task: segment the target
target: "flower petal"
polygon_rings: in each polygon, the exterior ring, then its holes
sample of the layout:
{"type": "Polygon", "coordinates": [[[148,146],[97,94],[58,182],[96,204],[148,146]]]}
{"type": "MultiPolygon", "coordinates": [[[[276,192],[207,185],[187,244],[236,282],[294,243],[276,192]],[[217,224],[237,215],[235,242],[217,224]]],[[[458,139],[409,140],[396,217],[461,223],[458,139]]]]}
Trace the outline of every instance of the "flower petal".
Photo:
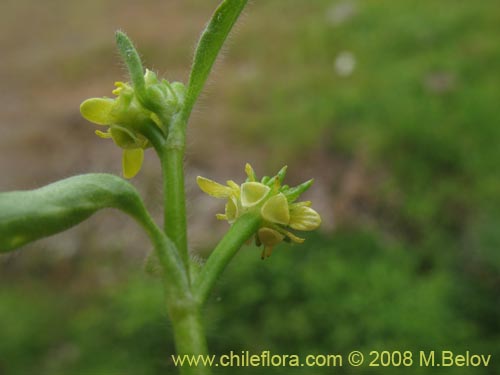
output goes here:
{"type": "Polygon", "coordinates": [[[125,178],[129,179],[133,177],[138,173],[141,168],[143,161],[144,155],[144,151],[141,147],[136,149],[124,149],[123,154],[122,160],[123,174],[125,178]]]}
{"type": "Polygon", "coordinates": [[[283,241],[284,235],[272,229],[265,227],[259,229],[257,233],[257,237],[260,243],[265,246],[263,252],[262,250],[261,259],[263,259],[271,255],[273,247],[283,241]]]}
{"type": "Polygon", "coordinates": [[[236,198],[232,195],[228,200],[225,206],[225,215],[227,219],[227,220],[230,224],[234,222],[239,215],[239,212],[236,198]]]}
{"type": "Polygon", "coordinates": [[[281,192],[271,198],[265,202],[261,209],[261,214],[264,219],[273,223],[279,224],[288,225],[290,220],[290,216],[288,202],[285,196],[281,192]]]}
{"type": "Polygon", "coordinates": [[[92,98],[86,100],[82,103],[80,107],[80,111],[83,117],[89,121],[96,124],[101,125],[110,125],[111,123],[110,113],[112,110],[115,103],[114,99],[106,98],[92,98]]]}
{"type": "Polygon", "coordinates": [[[229,181],[226,181],[227,186],[229,186],[233,191],[233,196],[239,197],[240,193],[240,187],[238,184],[231,180],[227,180],[229,181]]]}
{"type": "Polygon", "coordinates": [[[201,190],[207,194],[216,198],[229,198],[232,194],[232,189],[229,187],[220,184],[216,182],[206,178],[199,176],[197,178],[197,183],[201,190]]]}
{"type": "Polygon", "coordinates": [[[283,241],[284,237],[282,234],[270,228],[265,227],[258,229],[258,237],[260,242],[266,247],[271,247],[276,245],[283,241]]]}
{"type": "Polygon", "coordinates": [[[112,136],[108,129],[108,131],[106,132],[104,132],[97,130],[95,130],[95,134],[101,138],[105,139],[109,139],[113,137],[112,136]]]}
{"type": "Polygon", "coordinates": [[[250,182],[255,182],[256,180],[256,176],[254,171],[252,167],[249,163],[246,163],[245,167],[245,171],[247,175],[249,183],[250,182]]]}
{"type": "Polygon", "coordinates": [[[292,241],[299,244],[303,243],[305,240],[306,239],[297,236],[291,232],[279,227],[276,227],[276,230],[287,237],[292,241]]]}
{"type": "Polygon", "coordinates": [[[315,210],[311,208],[306,205],[293,205],[290,210],[290,219],[289,226],[294,229],[298,230],[307,231],[315,230],[321,223],[321,218],[319,214],[315,210]]]}
{"type": "Polygon", "coordinates": [[[312,203],[311,201],[300,201],[302,202],[297,202],[290,204],[290,208],[291,212],[295,207],[305,206],[309,207],[313,204],[312,203]]]}
{"type": "Polygon", "coordinates": [[[242,206],[246,208],[255,206],[261,202],[267,195],[270,190],[268,186],[258,182],[246,182],[241,185],[241,200],[242,206]]]}

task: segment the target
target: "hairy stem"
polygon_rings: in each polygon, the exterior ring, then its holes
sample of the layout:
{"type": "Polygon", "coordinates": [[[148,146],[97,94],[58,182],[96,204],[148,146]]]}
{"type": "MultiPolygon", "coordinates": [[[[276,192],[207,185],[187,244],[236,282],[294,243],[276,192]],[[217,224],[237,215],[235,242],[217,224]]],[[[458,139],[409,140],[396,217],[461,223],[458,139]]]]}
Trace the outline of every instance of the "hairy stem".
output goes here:
{"type": "Polygon", "coordinates": [[[205,302],[209,295],[218,278],[232,258],[240,248],[257,230],[261,223],[260,215],[251,213],[247,213],[236,220],[229,230],[216,247],[201,270],[193,286],[195,297],[201,306],[205,302]]]}
{"type": "Polygon", "coordinates": [[[186,123],[180,116],[174,116],[169,130],[169,134],[162,152],[160,156],[163,175],[164,197],[164,230],[168,237],[172,239],[178,250],[187,273],[189,274],[189,265],[190,267],[187,237],[186,202],[184,179],[184,167],[185,133],[186,123]]]}
{"type": "Polygon", "coordinates": [[[184,133],[185,125],[180,117],[175,117],[170,127],[168,138],[166,138],[162,131],[153,123],[141,129],[143,133],[149,140],[152,144],[159,157],[161,164],[163,178],[164,210],[164,230],[167,236],[175,244],[187,274],[189,274],[189,255],[187,245],[187,234],[185,192],[184,185],[184,148],[185,137],[184,133]]]}
{"type": "MultiPolygon", "coordinates": [[[[174,332],[175,345],[177,355],[208,355],[206,340],[200,314],[200,306],[193,297],[189,283],[189,261],[187,247],[183,161],[184,153],[184,130],[185,124],[180,122],[171,124],[167,140],[164,134],[154,123],[142,130],[152,144],[160,159],[162,168],[164,185],[165,231],[161,231],[156,225],[144,225],[152,233],[151,238],[159,244],[157,253],[164,272],[166,296],[168,312],[174,332]],[[165,246],[174,247],[177,263],[175,269],[171,269],[170,264],[161,250],[165,246]],[[179,279],[172,285],[169,274],[179,279]]],[[[201,365],[192,367],[187,364],[179,368],[182,375],[210,375],[210,368],[201,365]]]]}
{"type": "MultiPolygon", "coordinates": [[[[203,326],[200,311],[197,305],[193,304],[186,309],[177,311],[178,313],[170,313],[174,332],[176,352],[178,356],[189,355],[195,356],[199,358],[198,356],[203,355],[208,356],[208,350],[203,326]]],[[[182,375],[209,375],[211,372],[209,368],[200,363],[198,366],[190,366],[187,364],[179,368],[182,375]]]]}
{"type": "Polygon", "coordinates": [[[145,230],[149,237],[154,247],[155,252],[162,268],[165,281],[165,289],[167,296],[167,300],[175,301],[190,293],[188,276],[185,270],[182,266],[182,261],[179,256],[175,245],[156,224],[146,210],[145,210],[136,218],[145,230]]]}

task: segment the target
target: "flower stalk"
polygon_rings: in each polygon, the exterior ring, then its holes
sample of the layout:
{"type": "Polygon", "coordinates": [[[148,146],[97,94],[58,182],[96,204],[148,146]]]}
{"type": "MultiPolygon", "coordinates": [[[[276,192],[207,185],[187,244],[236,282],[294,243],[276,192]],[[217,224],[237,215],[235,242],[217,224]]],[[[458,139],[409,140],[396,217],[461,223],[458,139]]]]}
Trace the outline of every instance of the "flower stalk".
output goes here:
{"type": "Polygon", "coordinates": [[[240,217],[232,226],[210,255],[194,282],[193,289],[195,293],[195,297],[200,305],[205,303],[219,276],[220,276],[227,265],[244,243],[253,235],[261,224],[261,218],[257,215],[249,213],[240,217]]]}

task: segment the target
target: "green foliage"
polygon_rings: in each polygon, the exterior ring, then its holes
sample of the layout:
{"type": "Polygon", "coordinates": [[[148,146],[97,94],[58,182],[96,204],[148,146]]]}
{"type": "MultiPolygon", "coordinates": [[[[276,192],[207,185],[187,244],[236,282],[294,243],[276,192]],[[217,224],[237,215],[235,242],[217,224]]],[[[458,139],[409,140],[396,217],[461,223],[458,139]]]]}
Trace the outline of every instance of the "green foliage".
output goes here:
{"type": "Polygon", "coordinates": [[[63,293],[61,299],[61,290],[56,284],[48,289],[29,283],[0,290],[0,298],[2,302],[0,306],[0,371],[5,374],[20,375],[35,373],[42,375],[50,375],[63,373],[84,375],[99,374],[116,374],[133,375],[137,374],[152,375],[169,371],[165,353],[174,351],[173,344],[169,336],[171,332],[163,306],[164,300],[160,285],[156,285],[151,279],[137,277],[129,280],[128,284],[103,286],[93,291],[88,290],[70,295],[63,293]],[[21,292],[25,298],[18,298],[21,292]],[[93,299],[89,304],[88,298],[93,299]],[[82,299],[88,302],[82,303],[82,299]]]}
{"type": "Polygon", "coordinates": [[[185,111],[189,113],[197,99],[205,83],[215,61],[228,35],[246,4],[248,0],[224,0],[215,11],[205,30],[202,34],[196,50],[191,70],[185,104],[185,111]]]}
{"type": "Polygon", "coordinates": [[[105,174],[88,174],[68,178],[35,190],[27,191],[19,191],[0,193],[0,251],[4,252],[12,250],[35,240],[61,232],[79,223],[103,208],[117,208],[130,215],[142,223],[147,215],[141,199],[133,186],[117,176],[105,174]]]}
{"type": "MultiPolygon", "coordinates": [[[[261,261],[259,248],[244,247],[229,266],[204,312],[212,354],[225,354],[229,351],[248,350],[254,354],[266,349],[281,354],[310,354],[345,353],[355,349],[367,352],[371,350],[468,350],[493,354],[493,359],[499,356],[500,340],[495,313],[490,304],[497,290],[485,280],[478,281],[460,273],[442,268],[433,272],[423,272],[415,248],[391,243],[374,232],[354,230],[340,230],[332,237],[310,236],[304,245],[292,247],[285,245],[278,247],[269,261],[261,261]]],[[[72,281],[63,293],[56,280],[47,281],[47,272],[56,278],[60,270],[45,270],[43,285],[32,277],[21,285],[7,287],[4,281],[0,287],[0,352],[11,361],[0,361],[0,368],[10,375],[22,375],[35,371],[41,375],[64,373],[87,375],[117,373],[127,375],[140,374],[176,373],[168,355],[174,350],[166,335],[170,330],[162,309],[163,299],[160,291],[151,279],[129,275],[137,274],[137,265],[130,265],[115,282],[97,286],[95,281],[85,288],[78,287],[79,283],[89,284],[85,279],[72,281]]],[[[332,368],[293,369],[287,368],[240,368],[237,374],[331,374],[332,368]]],[[[401,368],[363,368],[356,369],[356,374],[401,374],[401,368]]],[[[475,368],[470,373],[476,375],[487,375],[498,372],[500,366],[495,360],[490,368],[475,368]]],[[[111,269],[119,260],[102,258],[94,260],[102,267],[101,271],[111,269]]],[[[429,375],[429,369],[415,367],[403,369],[409,375],[429,375]]],[[[463,375],[463,367],[440,369],[442,375],[463,375]]],[[[75,274],[89,266],[75,262],[71,269],[75,274]]],[[[348,365],[334,370],[339,374],[352,374],[348,365]]],[[[235,374],[234,368],[218,369],[215,374],[235,374]]],[[[88,270],[81,275],[89,278],[88,270]]]]}
{"type": "MultiPolygon", "coordinates": [[[[491,354],[494,358],[499,355],[500,337],[494,334],[486,336],[482,330],[493,326],[491,321],[478,322],[478,317],[492,309],[488,304],[495,292],[484,285],[481,296],[464,300],[464,295],[471,296],[470,281],[449,270],[442,269],[431,273],[422,272],[414,248],[389,243],[376,233],[364,231],[340,230],[332,237],[311,236],[305,244],[295,248],[283,246],[276,249],[271,262],[265,263],[258,258],[258,250],[254,248],[243,248],[229,267],[207,308],[208,330],[213,350],[220,355],[232,350],[238,353],[246,349],[255,354],[267,349],[275,353],[297,354],[301,355],[335,353],[347,354],[352,350],[360,350],[367,355],[372,350],[410,350],[416,353],[421,350],[452,350],[458,353],[467,350],[491,354]],[[475,315],[470,312],[472,305],[476,306],[475,315]]],[[[271,368],[259,368],[258,374],[331,374],[331,367],[309,369],[271,368]]],[[[357,374],[400,374],[401,368],[371,368],[363,366],[355,370],[357,374]]],[[[476,368],[470,373],[487,375],[500,369],[499,364],[494,362],[490,368],[476,368]]],[[[414,366],[403,370],[409,374],[428,374],[430,369],[414,366]]],[[[463,375],[463,367],[441,369],[441,374],[463,375]]],[[[352,374],[348,365],[334,370],[339,374],[352,374]]],[[[234,369],[226,369],[221,374],[231,374],[234,369]]],[[[241,374],[254,373],[249,369],[245,369],[241,374]]]]}

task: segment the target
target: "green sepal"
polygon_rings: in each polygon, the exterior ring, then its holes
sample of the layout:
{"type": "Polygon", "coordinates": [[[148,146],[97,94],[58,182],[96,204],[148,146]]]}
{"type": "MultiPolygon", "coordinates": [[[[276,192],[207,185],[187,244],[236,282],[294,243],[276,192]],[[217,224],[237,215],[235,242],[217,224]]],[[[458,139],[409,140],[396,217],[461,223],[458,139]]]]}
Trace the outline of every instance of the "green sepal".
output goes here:
{"type": "Polygon", "coordinates": [[[267,176],[263,176],[261,180],[261,183],[265,184],[269,186],[269,184],[268,184],[271,179],[271,177],[267,176]]]}
{"type": "Polygon", "coordinates": [[[131,40],[130,40],[126,34],[121,31],[117,31],[115,35],[117,47],[122,58],[128,69],[134,90],[139,102],[147,108],[150,109],[148,105],[148,101],[146,88],[146,84],[144,76],[144,69],[139,55],[131,40]]]}
{"type": "Polygon", "coordinates": [[[65,179],[34,190],[6,192],[0,194],[0,252],[8,252],[38,239],[52,235],[70,228],[81,222],[99,210],[106,208],[117,208],[130,215],[142,223],[146,222],[148,216],[141,199],[135,188],[123,179],[110,174],[86,174],[65,179]]]}
{"type": "Polygon", "coordinates": [[[284,194],[288,201],[290,203],[294,202],[299,196],[311,187],[314,181],[315,180],[311,179],[295,187],[290,188],[286,189],[282,189],[282,193],[284,194]]]}
{"type": "Polygon", "coordinates": [[[285,164],[285,166],[281,168],[279,172],[278,172],[276,176],[280,184],[280,186],[283,182],[286,175],[287,169],[288,168],[285,164]]]}

